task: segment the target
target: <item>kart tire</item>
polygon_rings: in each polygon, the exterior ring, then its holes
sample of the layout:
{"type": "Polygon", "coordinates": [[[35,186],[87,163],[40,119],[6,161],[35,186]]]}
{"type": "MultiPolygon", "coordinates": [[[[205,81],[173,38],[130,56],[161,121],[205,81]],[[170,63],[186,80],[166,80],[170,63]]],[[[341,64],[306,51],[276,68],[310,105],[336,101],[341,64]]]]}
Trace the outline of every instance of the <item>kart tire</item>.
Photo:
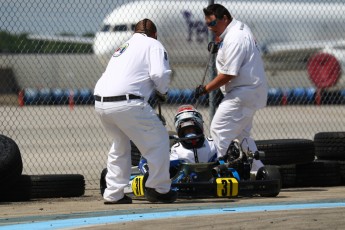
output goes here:
{"type": "Polygon", "coordinates": [[[261,140],[255,141],[259,151],[263,151],[265,154],[264,158],[260,160],[266,165],[279,165],[292,164],[305,163],[312,162],[315,158],[314,143],[312,140],[304,139],[273,139],[271,140],[261,140]]]}
{"type": "Polygon", "coordinates": [[[280,193],[281,185],[281,176],[278,167],[273,165],[265,165],[265,166],[259,169],[256,176],[256,180],[279,180],[280,183],[279,184],[278,188],[269,192],[269,193],[260,194],[261,197],[276,197],[280,193]]]}
{"type": "Polygon", "coordinates": [[[85,191],[85,183],[84,176],[79,174],[62,174],[58,175],[30,175],[31,187],[31,198],[50,198],[71,197],[78,197],[84,195],[85,191]]]}
{"type": "Polygon", "coordinates": [[[331,160],[345,160],[345,132],[322,132],[315,134],[314,138],[315,150],[315,155],[316,155],[318,159],[331,160]]]}
{"type": "Polygon", "coordinates": [[[31,181],[30,176],[26,175],[20,175],[19,177],[14,184],[4,187],[6,188],[1,188],[0,193],[0,202],[12,202],[29,201],[31,198],[31,181]]]}
{"type": "Polygon", "coordinates": [[[3,135],[0,135],[0,190],[6,189],[17,181],[22,173],[23,167],[22,159],[21,156],[20,151],[17,144],[16,145],[15,141],[8,137],[3,135]]]}
{"type": "Polygon", "coordinates": [[[339,167],[339,172],[341,177],[342,183],[342,185],[345,185],[345,161],[338,161],[339,167]]]}
{"type": "Polygon", "coordinates": [[[282,188],[289,188],[296,187],[296,165],[294,164],[290,164],[292,165],[283,165],[279,166],[279,170],[281,175],[281,178],[282,188]]]}
{"type": "Polygon", "coordinates": [[[323,187],[333,186],[337,186],[341,185],[341,178],[338,161],[332,161],[316,160],[316,161],[304,164],[296,164],[296,186],[301,187],[312,187],[316,186],[323,187]]]}

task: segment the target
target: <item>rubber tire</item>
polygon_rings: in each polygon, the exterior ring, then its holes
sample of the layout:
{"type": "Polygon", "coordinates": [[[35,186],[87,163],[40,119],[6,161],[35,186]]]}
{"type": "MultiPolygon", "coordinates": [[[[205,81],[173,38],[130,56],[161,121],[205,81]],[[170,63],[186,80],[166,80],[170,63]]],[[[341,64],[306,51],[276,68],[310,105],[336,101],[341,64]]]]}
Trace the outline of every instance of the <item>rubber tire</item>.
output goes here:
{"type": "Polygon", "coordinates": [[[342,185],[345,185],[345,161],[338,161],[339,167],[339,172],[341,177],[342,183],[342,185]]]}
{"type": "Polygon", "coordinates": [[[305,164],[300,164],[296,165],[296,186],[301,187],[310,187],[321,186],[319,187],[337,186],[341,185],[341,177],[338,162],[334,161],[329,161],[318,160],[305,164]]]}
{"type": "Polygon", "coordinates": [[[266,165],[263,167],[266,173],[261,175],[259,174],[260,168],[257,175],[256,180],[277,180],[277,178],[280,182],[280,185],[278,189],[276,191],[272,191],[272,193],[270,193],[260,194],[261,197],[275,197],[279,195],[281,187],[281,176],[278,167],[274,165],[266,165]]]}
{"type": "Polygon", "coordinates": [[[0,202],[12,202],[25,201],[29,201],[31,198],[31,180],[30,176],[26,175],[20,175],[17,181],[12,185],[11,186],[7,186],[5,190],[3,187],[0,191],[0,202]]]}
{"type": "Polygon", "coordinates": [[[345,132],[322,132],[315,134],[314,138],[315,150],[315,155],[316,155],[318,159],[333,160],[345,160],[345,132]]]}
{"type": "Polygon", "coordinates": [[[271,140],[261,140],[255,141],[259,151],[263,151],[265,154],[265,158],[260,160],[266,165],[279,165],[292,164],[305,163],[312,162],[315,158],[314,142],[312,140],[304,139],[273,139],[271,140]]]}
{"type": "Polygon", "coordinates": [[[292,165],[283,165],[279,166],[279,170],[281,175],[282,188],[287,188],[296,187],[296,165],[294,164],[290,164],[292,165]]]}
{"type": "Polygon", "coordinates": [[[31,198],[49,198],[70,197],[78,197],[84,195],[85,191],[85,180],[83,175],[77,174],[56,174],[52,175],[30,175],[31,185],[31,198]]]}
{"type": "Polygon", "coordinates": [[[8,137],[3,135],[0,135],[0,190],[6,189],[17,181],[22,173],[23,167],[23,165],[20,151],[15,141],[8,137]]]}

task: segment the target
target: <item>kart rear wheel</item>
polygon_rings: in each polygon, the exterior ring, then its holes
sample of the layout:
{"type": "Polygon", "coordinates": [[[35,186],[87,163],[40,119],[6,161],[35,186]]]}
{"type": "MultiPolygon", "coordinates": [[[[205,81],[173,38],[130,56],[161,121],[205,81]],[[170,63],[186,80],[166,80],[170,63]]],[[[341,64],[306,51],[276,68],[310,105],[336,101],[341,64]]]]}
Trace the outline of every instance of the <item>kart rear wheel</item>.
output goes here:
{"type": "Polygon", "coordinates": [[[256,176],[256,180],[279,180],[279,186],[271,191],[265,193],[261,193],[260,196],[263,197],[276,197],[280,193],[281,185],[281,175],[277,166],[271,165],[265,165],[265,166],[259,169],[256,176]]]}

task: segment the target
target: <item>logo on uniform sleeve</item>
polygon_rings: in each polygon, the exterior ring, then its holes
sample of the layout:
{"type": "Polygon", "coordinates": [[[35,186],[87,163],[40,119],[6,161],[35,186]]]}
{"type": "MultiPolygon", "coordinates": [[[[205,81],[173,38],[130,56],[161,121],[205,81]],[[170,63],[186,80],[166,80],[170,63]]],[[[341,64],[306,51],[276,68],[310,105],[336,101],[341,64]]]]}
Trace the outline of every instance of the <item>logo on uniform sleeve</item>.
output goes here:
{"type": "Polygon", "coordinates": [[[118,48],[116,50],[113,55],[113,57],[117,57],[121,55],[126,50],[129,45],[130,44],[126,43],[122,45],[118,48]]]}
{"type": "Polygon", "coordinates": [[[168,57],[167,52],[164,52],[164,59],[167,60],[168,60],[168,57]]]}

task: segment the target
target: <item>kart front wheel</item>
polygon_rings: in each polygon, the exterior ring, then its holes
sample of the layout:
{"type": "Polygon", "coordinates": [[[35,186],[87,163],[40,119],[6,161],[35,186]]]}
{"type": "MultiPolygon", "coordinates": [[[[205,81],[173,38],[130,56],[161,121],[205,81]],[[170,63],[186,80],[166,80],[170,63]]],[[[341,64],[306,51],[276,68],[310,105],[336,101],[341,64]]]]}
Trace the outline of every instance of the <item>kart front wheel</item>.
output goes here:
{"type": "Polygon", "coordinates": [[[281,176],[279,170],[276,166],[270,165],[266,165],[258,170],[256,177],[256,180],[264,180],[262,181],[271,180],[278,180],[279,182],[277,187],[273,188],[269,191],[262,193],[260,193],[260,196],[265,197],[276,197],[280,193],[281,185],[281,176]]]}

